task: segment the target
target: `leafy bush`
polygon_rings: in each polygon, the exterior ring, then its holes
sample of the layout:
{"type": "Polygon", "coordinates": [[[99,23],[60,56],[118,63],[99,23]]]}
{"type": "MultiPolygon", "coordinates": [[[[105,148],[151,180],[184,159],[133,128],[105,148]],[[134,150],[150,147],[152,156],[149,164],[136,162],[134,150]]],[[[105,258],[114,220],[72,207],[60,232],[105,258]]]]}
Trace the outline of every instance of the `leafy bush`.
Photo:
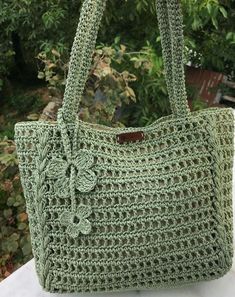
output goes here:
{"type": "Polygon", "coordinates": [[[2,106],[0,113],[0,139],[6,136],[7,138],[12,139],[14,138],[14,126],[17,121],[29,119],[28,120],[38,119],[40,113],[45,104],[37,94],[30,93],[33,91],[18,90],[17,87],[11,96],[7,98],[7,100],[2,106]],[[34,115],[34,118],[31,116],[34,115]]]}
{"type": "MultiPolygon", "coordinates": [[[[136,81],[132,84],[137,102],[136,106],[130,104],[129,108],[125,108],[125,99],[121,107],[125,109],[125,114],[122,118],[122,122],[126,125],[139,126],[149,124],[157,118],[169,113],[169,104],[166,99],[166,89],[164,81],[159,35],[156,24],[156,17],[154,1],[149,0],[123,1],[121,3],[109,0],[99,35],[98,44],[102,44],[106,48],[111,48],[119,54],[121,45],[125,48],[125,54],[118,64],[115,60],[117,55],[112,56],[110,67],[120,72],[128,71],[136,76],[136,81]],[[111,45],[110,41],[115,40],[111,45]]],[[[26,58],[30,52],[38,57],[39,78],[44,79],[49,85],[51,90],[61,102],[63,93],[69,58],[69,53],[78,20],[78,12],[81,2],[71,1],[68,5],[67,1],[56,1],[52,0],[41,3],[30,0],[25,1],[14,1],[4,7],[2,14],[7,21],[3,22],[6,27],[5,32],[17,32],[21,40],[22,47],[27,53],[26,58]],[[23,26],[19,26],[26,14],[30,16],[23,22],[23,26]],[[10,18],[11,13],[16,18],[10,18]]],[[[200,65],[213,70],[222,71],[232,76],[234,75],[233,66],[235,62],[233,53],[235,44],[233,32],[234,26],[230,20],[235,8],[228,1],[222,5],[217,1],[212,0],[188,1],[182,0],[185,18],[186,61],[191,61],[196,65],[200,65]],[[224,24],[222,28],[219,24],[224,24]]],[[[83,114],[85,120],[93,120],[90,116],[97,114],[88,112],[86,105],[83,114]]],[[[115,106],[112,101],[111,110],[120,109],[120,103],[115,106]]],[[[85,95],[89,103],[94,102],[85,95]]],[[[93,116],[95,122],[99,117],[93,116]]],[[[106,115],[109,120],[111,115],[106,115]]],[[[102,79],[101,84],[106,82],[102,79]]]]}
{"type": "Polygon", "coordinates": [[[170,105],[168,100],[167,91],[164,75],[163,65],[163,61],[162,57],[160,53],[160,43],[159,38],[155,45],[155,47],[148,42],[140,51],[128,54],[128,56],[134,68],[133,72],[137,78],[136,82],[134,85],[134,89],[137,95],[137,104],[133,106],[129,113],[127,109],[127,114],[130,114],[128,122],[133,126],[143,126],[151,124],[152,122],[161,117],[170,113],[170,105]]]}
{"type": "Polygon", "coordinates": [[[28,222],[25,206],[25,200],[22,191],[18,170],[18,164],[16,156],[15,146],[13,141],[4,138],[0,143],[0,219],[0,281],[18,267],[32,258],[31,246],[30,241],[28,222]]]}
{"type": "MultiPolygon", "coordinates": [[[[68,57],[68,53],[71,46],[77,25],[81,0],[74,0],[70,1],[62,0],[59,1],[55,0],[39,1],[33,0],[0,0],[0,24],[1,28],[0,35],[1,52],[0,73],[7,74],[14,64],[21,73],[26,69],[27,64],[31,66],[35,64],[35,56],[41,51],[50,51],[54,47],[58,52],[62,52],[68,57]]],[[[233,72],[234,58],[233,54],[235,45],[234,39],[235,23],[233,22],[235,9],[233,1],[203,0],[194,0],[192,1],[182,0],[185,18],[185,29],[186,43],[191,54],[190,58],[196,63],[211,69],[222,71],[226,69],[227,74],[233,72]]],[[[102,42],[110,46],[110,40],[113,40],[118,35],[122,43],[135,50],[139,50],[146,45],[147,39],[153,47],[158,35],[154,1],[150,0],[119,0],[121,1],[109,0],[107,6],[102,27],[99,34],[98,43],[102,42]]]]}
{"type": "Polygon", "coordinates": [[[198,65],[206,69],[221,72],[228,75],[233,79],[235,78],[234,66],[235,64],[235,57],[234,53],[235,49],[235,24],[234,20],[235,8],[234,1],[202,0],[191,0],[193,1],[182,0],[184,7],[184,21],[185,25],[184,29],[186,38],[186,43],[188,51],[188,58],[194,65],[198,65]]]}
{"type": "Polygon", "coordinates": [[[29,111],[33,112],[43,107],[43,103],[37,95],[30,95],[20,92],[18,92],[8,99],[8,105],[7,103],[8,108],[13,110],[17,111],[18,114],[25,114],[29,111]]]}
{"type": "MultiPolygon", "coordinates": [[[[80,117],[85,121],[110,125],[119,125],[122,123],[126,125],[141,126],[151,123],[161,116],[170,112],[167,97],[167,92],[163,72],[163,63],[161,55],[149,43],[139,51],[127,51],[127,47],[120,43],[120,38],[116,38],[110,48],[103,45],[98,46],[93,57],[93,64],[81,105],[80,117]],[[130,68],[130,72],[126,70],[130,68]]],[[[68,68],[68,63],[64,62],[61,54],[53,48],[50,53],[42,52],[37,56],[43,65],[37,76],[41,79],[45,79],[53,93],[62,100],[65,84],[66,75],[68,68]]],[[[156,46],[160,49],[160,43],[158,39],[156,46]]]]}
{"type": "MultiPolygon", "coordinates": [[[[130,85],[136,78],[134,75],[127,71],[119,71],[113,67],[113,61],[120,64],[125,53],[125,47],[121,45],[119,48],[101,46],[95,50],[93,57],[93,66],[90,72],[89,79],[87,83],[86,88],[81,104],[80,117],[85,121],[95,122],[103,124],[120,125],[117,110],[122,107],[123,104],[128,104],[132,101],[137,100],[134,92],[130,85]]],[[[64,62],[60,53],[53,49],[49,52],[42,52],[38,55],[38,59],[41,61],[43,66],[38,75],[39,79],[45,79],[49,86],[49,87],[53,94],[57,94],[57,98],[61,98],[61,104],[65,85],[66,76],[68,69],[68,62],[64,62]]]]}

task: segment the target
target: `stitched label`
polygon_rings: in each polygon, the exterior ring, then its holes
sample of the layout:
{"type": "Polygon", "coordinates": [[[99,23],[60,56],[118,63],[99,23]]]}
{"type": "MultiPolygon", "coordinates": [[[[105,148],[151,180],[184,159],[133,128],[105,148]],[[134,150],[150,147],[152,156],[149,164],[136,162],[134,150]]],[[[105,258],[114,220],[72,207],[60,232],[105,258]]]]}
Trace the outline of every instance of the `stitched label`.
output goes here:
{"type": "Polygon", "coordinates": [[[137,131],[133,132],[129,132],[123,133],[117,135],[117,140],[119,144],[127,143],[129,142],[142,141],[144,138],[144,132],[142,131],[137,131]]]}

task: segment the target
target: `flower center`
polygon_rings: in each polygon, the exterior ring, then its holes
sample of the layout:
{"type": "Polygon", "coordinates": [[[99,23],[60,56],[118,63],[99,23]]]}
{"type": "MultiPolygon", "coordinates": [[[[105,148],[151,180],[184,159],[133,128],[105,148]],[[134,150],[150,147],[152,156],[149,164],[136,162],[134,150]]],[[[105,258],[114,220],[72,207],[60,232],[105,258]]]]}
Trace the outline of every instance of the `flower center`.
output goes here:
{"type": "Polygon", "coordinates": [[[76,215],[74,215],[73,218],[72,222],[75,224],[79,224],[80,220],[80,218],[76,215]]]}

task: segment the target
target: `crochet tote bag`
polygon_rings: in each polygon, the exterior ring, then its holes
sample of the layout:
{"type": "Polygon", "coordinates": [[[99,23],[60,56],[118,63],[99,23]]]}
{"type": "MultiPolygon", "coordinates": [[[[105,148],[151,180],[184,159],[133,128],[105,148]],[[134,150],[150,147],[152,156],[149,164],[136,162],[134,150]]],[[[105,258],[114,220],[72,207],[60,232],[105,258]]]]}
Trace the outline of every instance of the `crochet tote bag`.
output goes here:
{"type": "Polygon", "coordinates": [[[190,112],[187,104],[184,77],[182,19],[178,0],[160,0],[156,2],[165,66],[166,78],[172,112],[171,116],[163,117],[147,127],[135,128],[114,128],[82,122],[76,115],[88,74],[98,29],[105,6],[106,0],[84,0],[80,20],[72,50],[69,71],[63,105],[58,114],[57,122],[52,123],[43,121],[16,123],[15,132],[21,177],[27,204],[34,257],[38,276],[41,284],[49,292],[60,292],[112,291],[116,290],[169,287],[218,278],[225,274],[231,268],[233,251],[232,244],[232,174],[233,150],[233,115],[231,109],[211,108],[196,112],[190,112]]]}

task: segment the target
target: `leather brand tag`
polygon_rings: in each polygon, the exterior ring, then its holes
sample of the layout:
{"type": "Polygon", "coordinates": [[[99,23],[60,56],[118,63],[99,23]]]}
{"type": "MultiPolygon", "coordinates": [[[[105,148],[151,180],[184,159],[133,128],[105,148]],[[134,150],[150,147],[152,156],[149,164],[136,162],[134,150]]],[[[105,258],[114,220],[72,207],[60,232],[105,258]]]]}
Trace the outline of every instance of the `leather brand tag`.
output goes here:
{"type": "Polygon", "coordinates": [[[144,132],[142,131],[135,131],[133,132],[129,132],[121,133],[117,135],[117,140],[119,144],[127,143],[129,142],[142,141],[144,138],[144,132]]]}

